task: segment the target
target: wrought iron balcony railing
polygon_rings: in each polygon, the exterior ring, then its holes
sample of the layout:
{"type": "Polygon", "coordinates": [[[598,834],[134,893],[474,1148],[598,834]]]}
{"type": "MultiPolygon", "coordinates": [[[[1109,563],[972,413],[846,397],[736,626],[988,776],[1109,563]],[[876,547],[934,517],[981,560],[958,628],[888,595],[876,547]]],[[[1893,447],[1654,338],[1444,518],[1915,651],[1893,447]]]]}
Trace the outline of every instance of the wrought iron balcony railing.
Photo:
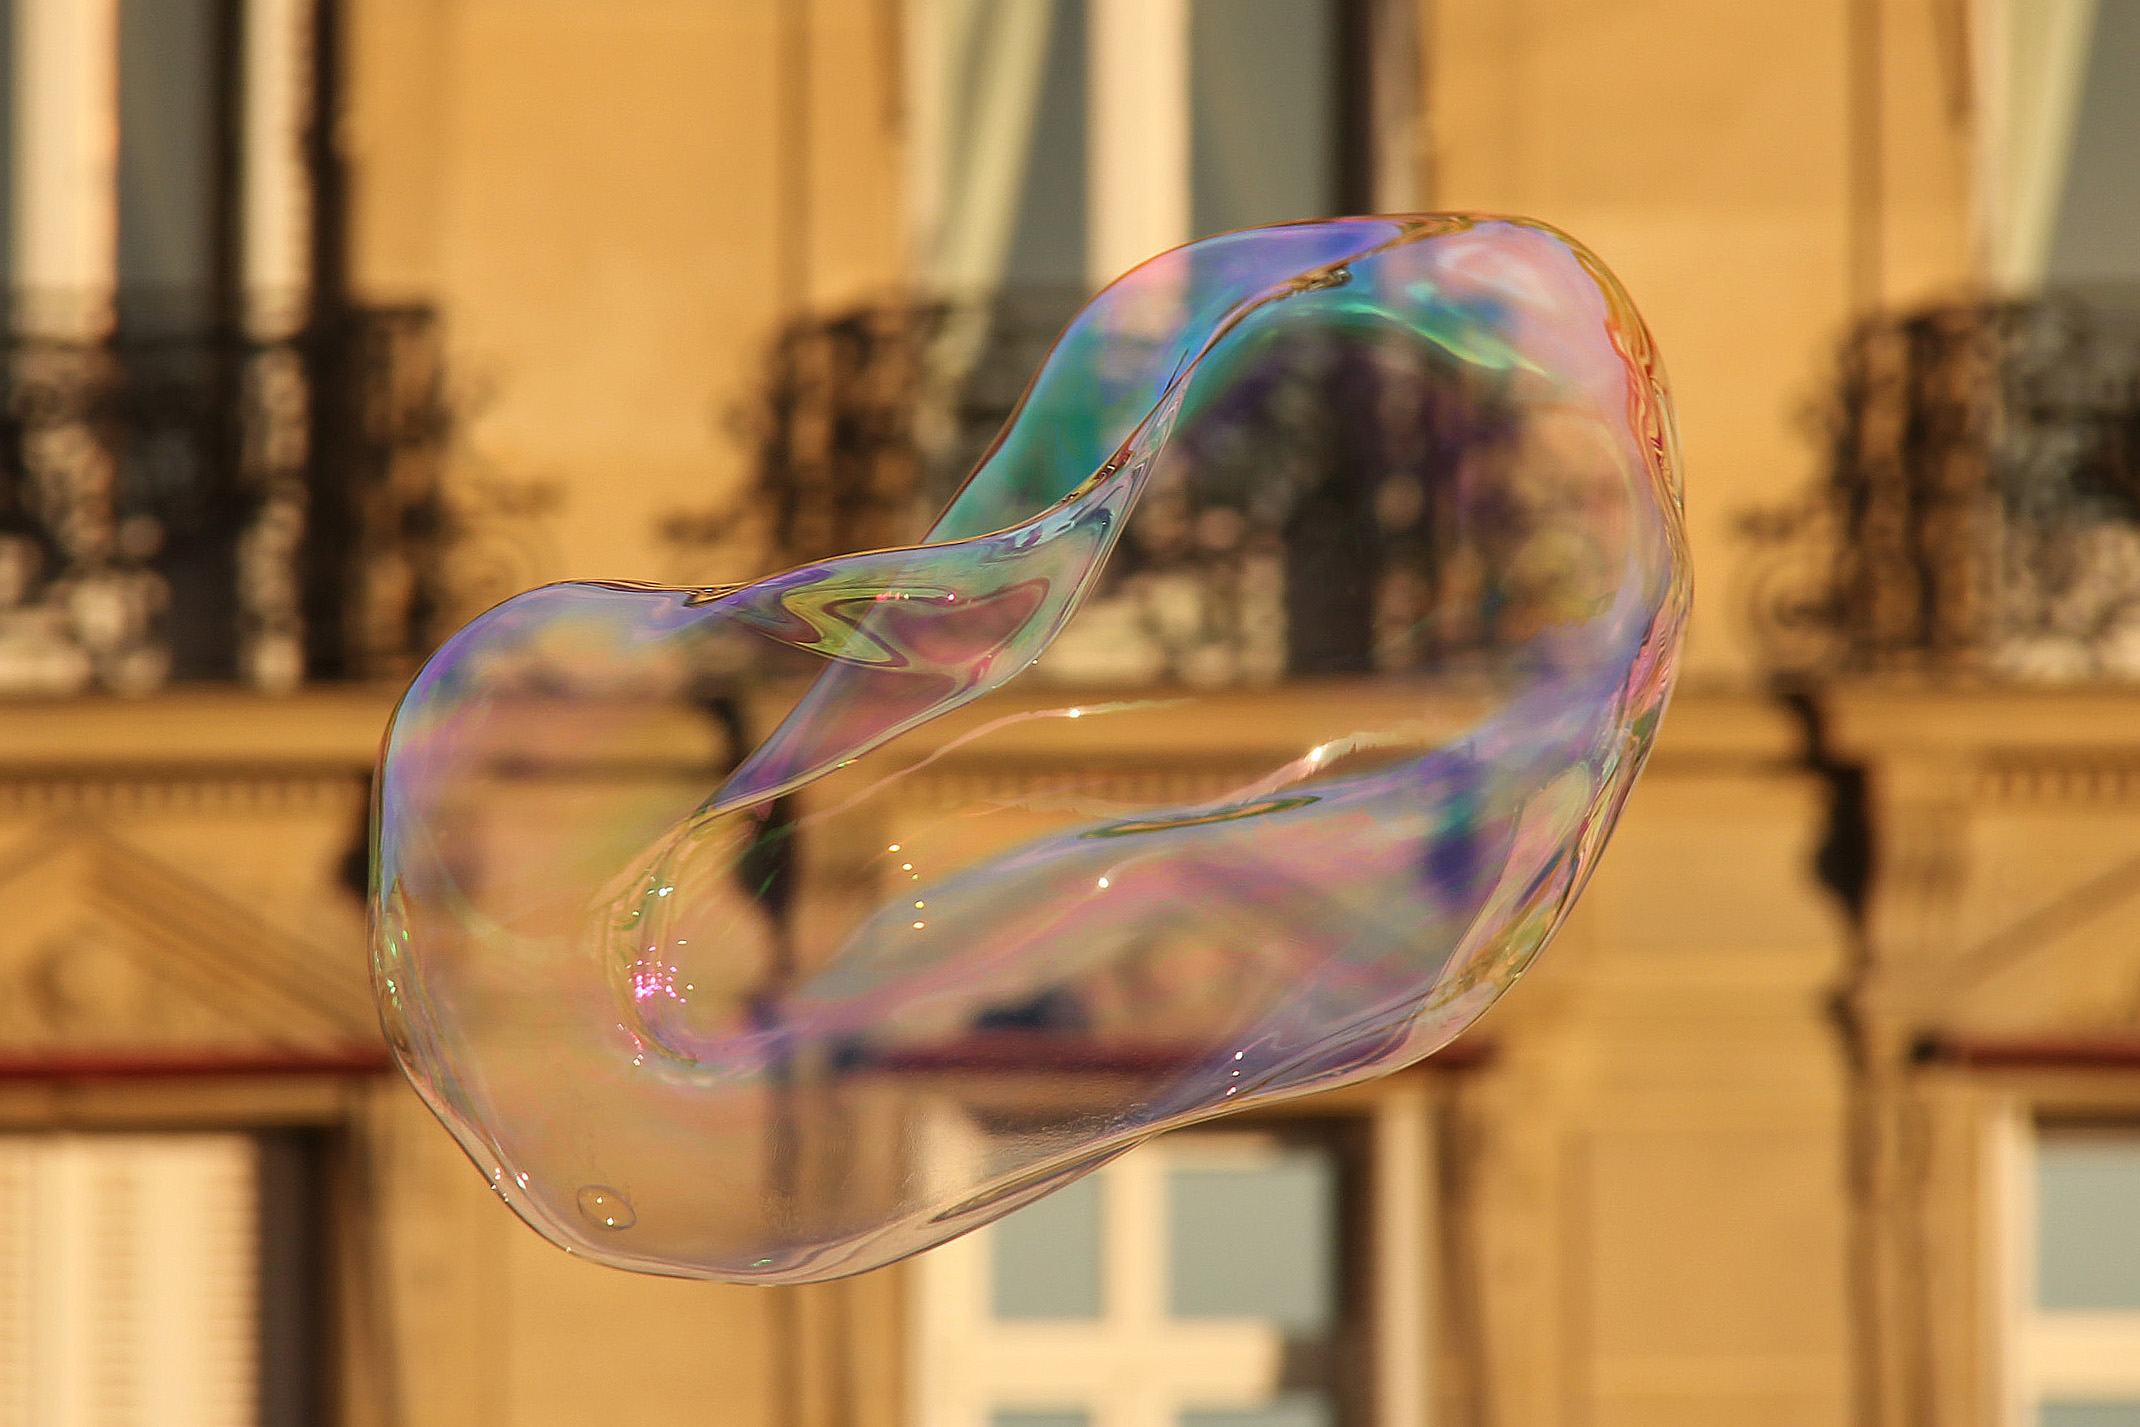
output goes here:
{"type": "Polygon", "coordinates": [[[1795,510],[1755,513],[1745,524],[1756,545],[1749,602],[1769,662],[1783,671],[1916,672],[2048,682],[2140,678],[2140,328],[2111,314],[2057,301],[1943,306],[1863,323],[1845,343],[1831,412],[1828,477],[1817,497],[1795,510]]]}
{"type": "Polygon", "coordinates": [[[0,369],[0,693],[148,692],[172,680],[237,680],[275,690],[312,678],[361,677],[403,671],[432,639],[442,552],[437,464],[445,428],[435,321],[421,309],[326,312],[279,341],[229,331],[126,325],[100,341],[8,336],[0,369]]]}
{"type": "MultiPolygon", "coordinates": [[[[1252,389],[1238,392],[1226,419],[1184,434],[1141,502],[1106,575],[1043,662],[1048,676],[1099,683],[1258,684],[1289,676],[1409,671],[1464,674],[1485,670],[1568,581],[1579,581],[1593,531],[1569,528],[1572,506],[1541,484],[1503,475],[1471,483],[1494,496],[1471,495],[1447,474],[1468,461],[1503,473],[1535,458],[1512,410],[1493,386],[1425,344],[1393,339],[1376,349],[1300,331],[1259,358],[1252,389]]],[[[684,554],[750,545],[725,570],[765,569],[916,540],[1002,426],[1083,293],[1012,289],[979,304],[891,303],[807,319],[778,336],[750,431],[759,455],[753,500],[738,508],[675,517],[667,533],[684,554]]]]}

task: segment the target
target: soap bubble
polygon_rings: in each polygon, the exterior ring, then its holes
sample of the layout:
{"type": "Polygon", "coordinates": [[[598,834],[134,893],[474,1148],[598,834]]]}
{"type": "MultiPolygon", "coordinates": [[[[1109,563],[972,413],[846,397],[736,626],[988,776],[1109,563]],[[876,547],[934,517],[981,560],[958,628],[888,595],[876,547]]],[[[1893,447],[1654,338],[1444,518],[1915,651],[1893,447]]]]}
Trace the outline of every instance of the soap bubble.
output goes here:
{"type": "Polygon", "coordinates": [[[613,1266],[766,1284],[822,1280],[884,1264],[999,1217],[1164,1129],[1388,1072],[1430,1054],[1478,1017],[1544,945],[1585,880],[1649,748],[1669,687],[1688,595],[1670,400],[1641,320],[1599,261],[1551,228],[1510,219],[1346,219],[1221,235],[1158,257],[1099,294],[1066,329],[1013,419],[919,545],[832,558],[730,590],[568,582],[520,594],[461,629],[418,674],[394,718],[380,766],[374,974],[388,1036],[411,1080],[517,1213],[555,1243],[613,1266]]]}

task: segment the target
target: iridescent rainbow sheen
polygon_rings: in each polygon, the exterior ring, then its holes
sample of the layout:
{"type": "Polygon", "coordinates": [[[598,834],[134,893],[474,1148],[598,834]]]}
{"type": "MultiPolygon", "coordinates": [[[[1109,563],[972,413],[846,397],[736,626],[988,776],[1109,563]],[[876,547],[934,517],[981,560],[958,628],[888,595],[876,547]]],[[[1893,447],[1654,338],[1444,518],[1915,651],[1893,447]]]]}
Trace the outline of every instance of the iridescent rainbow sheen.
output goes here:
{"type": "MultiPolygon", "coordinates": [[[[1553,229],[1517,220],[1432,216],[1287,225],[1212,238],[1152,259],[1093,299],[1064,333],[1012,420],[919,546],[838,557],[725,591],[577,582],[530,590],[467,625],[420,672],[397,712],[380,763],[374,975],[389,1038],[412,1081],[516,1211],[555,1243],[622,1268],[757,1282],[807,1282],[876,1267],[987,1222],[1163,1129],[1382,1073],[1426,1056],[1477,1018],[1550,938],[1588,874],[1651,744],[1668,692],[1688,596],[1669,396],[1642,322],[1600,262],[1553,229]],[[1294,679],[1262,695],[1162,687],[1097,694],[1046,683],[1049,648],[1108,578],[1149,490],[1193,502],[1247,470],[1266,489],[1257,449],[1274,409],[1343,396],[1319,489],[1396,490],[1376,462],[1416,473],[1445,533],[1411,555],[1441,594],[1419,620],[1472,631],[1464,656],[1352,679],[1294,679]],[[1227,720],[1234,745],[1275,750],[1186,804],[1077,791],[1106,743],[1196,751],[1198,720],[1227,720]],[[1396,403],[1412,414],[1379,445],[1350,428],[1396,403]],[[1024,793],[946,769],[1027,768],[1024,793]]],[[[1272,518],[1300,536],[1304,496],[1272,518]]]]}

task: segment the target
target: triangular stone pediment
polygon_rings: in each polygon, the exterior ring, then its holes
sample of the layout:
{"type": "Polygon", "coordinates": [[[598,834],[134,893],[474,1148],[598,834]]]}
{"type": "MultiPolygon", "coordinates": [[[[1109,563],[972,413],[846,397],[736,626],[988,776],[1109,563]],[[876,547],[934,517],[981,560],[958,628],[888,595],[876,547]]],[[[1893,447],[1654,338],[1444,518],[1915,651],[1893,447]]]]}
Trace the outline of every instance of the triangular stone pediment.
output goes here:
{"type": "Polygon", "coordinates": [[[2070,881],[2044,887],[2024,905],[2015,905],[1949,963],[1949,980],[1938,1000],[1939,1031],[1960,1036],[2049,1040],[2140,1036],[2140,855],[2130,854],[2069,862],[2070,881]]]}
{"type": "Polygon", "coordinates": [[[52,825],[0,857],[0,1054],[11,1058],[90,1053],[236,1055],[333,1053],[377,1042],[378,1033],[356,948],[332,952],[299,941],[255,918],[238,903],[92,824],[52,825]]]}

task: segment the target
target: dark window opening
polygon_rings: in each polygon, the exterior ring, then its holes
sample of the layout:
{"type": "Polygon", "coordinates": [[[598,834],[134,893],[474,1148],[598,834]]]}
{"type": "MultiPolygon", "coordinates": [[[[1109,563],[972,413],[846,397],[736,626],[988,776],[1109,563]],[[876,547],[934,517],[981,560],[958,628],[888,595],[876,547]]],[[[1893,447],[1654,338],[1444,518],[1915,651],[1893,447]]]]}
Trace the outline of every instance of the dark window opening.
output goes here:
{"type": "Polygon", "coordinates": [[[329,1306],[332,1301],[329,1244],[329,1174],[333,1136],[316,1128],[267,1132],[258,1137],[258,1427],[321,1427],[331,1419],[331,1367],[329,1306]]]}

